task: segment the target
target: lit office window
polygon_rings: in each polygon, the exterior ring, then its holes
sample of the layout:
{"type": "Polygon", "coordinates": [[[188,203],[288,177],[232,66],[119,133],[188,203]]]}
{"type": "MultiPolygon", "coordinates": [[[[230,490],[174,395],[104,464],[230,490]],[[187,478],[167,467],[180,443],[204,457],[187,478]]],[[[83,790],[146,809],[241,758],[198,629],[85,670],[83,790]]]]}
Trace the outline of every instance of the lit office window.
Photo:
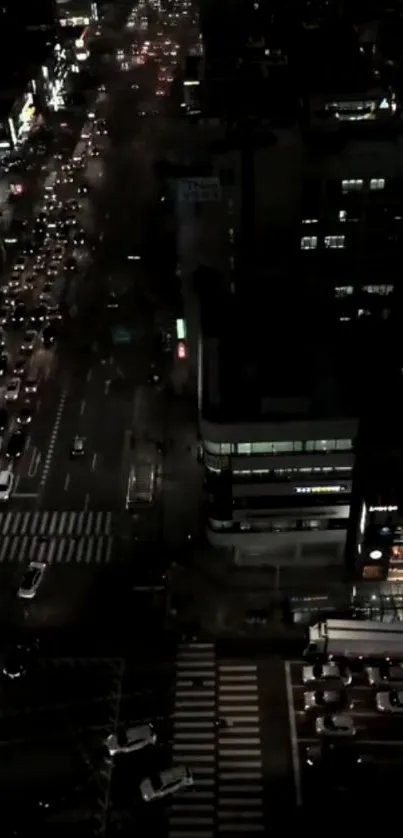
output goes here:
{"type": "Polygon", "coordinates": [[[309,440],[305,442],[305,450],[318,453],[328,453],[336,450],[339,451],[348,451],[352,449],[352,439],[338,439],[336,440],[309,440]]]}
{"type": "Polygon", "coordinates": [[[316,249],[318,244],[318,237],[316,236],[305,236],[301,238],[301,249],[308,250],[316,249]]]}
{"type": "Polygon", "coordinates": [[[325,248],[330,249],[343,249],[345,246],[345,235],[329,235],[331,236],[326,236],[324,240],[325,248]]]}
{"type": "Polygon", "coordinates": [[[318,219],[314,218],[310,218],[306,219],[302,219],[302,223],[305,224],[316,224],[318,223],[318,219]]]}
{"type": "Polygon", "coordinates": [[[370,180],[370,190],[374,191],[378,191],[384,189],[385,187],[385,179],[383,178],[374,178],[370,180]]]}
{"type": "Polygon", "coordinates": [[[354,290],[352,286],[337,286],[334,290],[336,299],[337,298],[341,298],[352,295],[354,290]]]}
{"type": "Polygon", "coordinates": [[[340,210],[338,214],[338,217],[339,221],[343,222],[347,221],[347,214],[346,210],[340,210]]]}
{"type": "Polygon", "coordinates": [[[342,181],[342,192],[346,194],[346,193],[350,192],[359,191],[363,188],[364,182],[362,179],[346,179],[342,181]]]}
{"type": "Polygon", "coordinates": [[[363,291],[367,293],[372,294],[386,296],[392,293],[395,287],[391,285],[370,285],[368,286],[363,286],[363,291]]]}

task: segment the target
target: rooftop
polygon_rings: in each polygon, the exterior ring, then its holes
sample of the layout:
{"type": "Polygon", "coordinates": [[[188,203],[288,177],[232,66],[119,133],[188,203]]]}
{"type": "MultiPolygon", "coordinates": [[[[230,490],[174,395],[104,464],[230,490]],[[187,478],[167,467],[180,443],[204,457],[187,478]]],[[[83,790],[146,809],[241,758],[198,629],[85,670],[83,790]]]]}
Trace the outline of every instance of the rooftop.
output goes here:
{"type": "Polygon", "coordinates": [[[210,296],[202,306],[203,352],[203,418],[216,423],[284,422],[355,417],[360,413],[378,372],[383,376],[385,360],[392,357],[389,337],[390,323],[376,322],[377,340],[374,340],[374,325],[362,321],[340,323],[333,301],[325,296],[319,300],[315,290],[301,286],[274,287],[274,279],[270,288],[249,285],[248,296],[236,299],[228,296],[212,301],[210,296]]]}

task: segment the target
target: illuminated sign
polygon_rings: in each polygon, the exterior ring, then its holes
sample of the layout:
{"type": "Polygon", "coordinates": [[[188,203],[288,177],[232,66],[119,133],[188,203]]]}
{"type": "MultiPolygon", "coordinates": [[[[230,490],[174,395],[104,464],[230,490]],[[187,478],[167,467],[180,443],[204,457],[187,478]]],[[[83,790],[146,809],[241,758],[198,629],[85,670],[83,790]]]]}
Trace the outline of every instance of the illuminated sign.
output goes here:
{"type": "Polygon", "coordinates": [[[328,494],[339,493],[347,491],[347,487],[342,485],[331,485],[327,486],[294,487],[294,492],[298,494],[328,494]]]}
{"type": "Polygon", "coordinates": [[[367,507],[364,501],[362,508],[362,511],[360,521],[360,525],[359,527],[361,535],[363,535],[365,530],[365,526],[367,513],[367,507]]]}
{"type": "Polygon", "coordinates": [[[369,512],[393,512],[398,510],[398,506],[396,505],[392,505],[388,506],[370,506],[369,508],[369,512]]]}
{"type": "Polygon", "coordinates": [[[180,341],[186,340],[187,335],[186,334],[186,326],[185,321],[181,318],[176,320],[176,327],[177,339],[180,341]]]}
{"type": "Polygon", "coordinates": [[[60,25],[63,27],[71,27],[88,26],[90,22],[89,17],[85,16],[76,17],[72,16],[73,17],[65,17],[60,20],[60,25]]]}

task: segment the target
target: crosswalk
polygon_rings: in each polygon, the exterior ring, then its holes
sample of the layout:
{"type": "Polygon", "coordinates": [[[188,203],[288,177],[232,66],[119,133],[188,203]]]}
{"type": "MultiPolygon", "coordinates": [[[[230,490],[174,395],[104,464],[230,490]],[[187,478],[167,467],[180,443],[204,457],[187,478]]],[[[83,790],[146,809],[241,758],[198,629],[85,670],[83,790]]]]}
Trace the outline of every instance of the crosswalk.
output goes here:
{"type": "Polygon", "coordinates": [[[0,536],[64,536],[71,537],[97,535],[110,535],[112,528],[112,512],[96,511],[57,511],[40,510],[36,511],[16,512],[0,512],[0,536]]]}
{"type": "Polygon", "coordinates": [[[50,564],[109,564],[112,560],[112,553],[114,538],[112,532],[112,513],[103,511],[57,512],[45,511],[11,512],[0,512],[0,563],[11,562],[25,564],[38,558],[43,558],[50,564]]]}
{"type": "Polygon", "coordinates": [[[258,678],[256,665],[217,661],[214,643],[191,642],[182,644],[178,648],[176,662],[175,704],[173,718],[173,760],[175,764],[185,764],[193,771],[195,786],[174,800],[168,812],[168,838],[225,838],[232,834],[243,838],[264,833],[263,781],[258,699],[258,678]],[[228,727],[220,727],[217,723],[220,718],[227,719],[228,727]]]}

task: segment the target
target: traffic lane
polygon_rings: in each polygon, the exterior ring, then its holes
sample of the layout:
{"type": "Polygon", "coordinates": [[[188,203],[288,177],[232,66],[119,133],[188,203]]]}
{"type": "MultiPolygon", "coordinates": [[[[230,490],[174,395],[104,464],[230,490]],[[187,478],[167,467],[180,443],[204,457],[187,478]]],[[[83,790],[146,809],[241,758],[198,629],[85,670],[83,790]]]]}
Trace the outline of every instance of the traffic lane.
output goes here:
{"type": "Polygon", "coordinates": [[[130,414],[130,401],[128,406],[125,401],[113,399],[109,394],[101,401],[87,397],[84,411],[80,419],[79,431],[85,440],[85,455],[69,467],[67,484],[69,494],[88,503],[91,508],[106,509],[122,508],[126,468],[125,459],[125,449],[128,439],[127,427],[130,414]]]}
{"type": "MultiPolygon", "coordinates": [[[[79,624],[85,616],[87,606],[97,575],[101,570],[98,565],[74,564],[75,556],[73,552],[70,564],[56,563],[49,564],[36,597],[29,601],[22,601],[15,595],[10,619],[14,628],[22,627],[27,630],[34,629],[47,629],[69,627],[79,624]]],[[[56,551],[60,541],[54,540],[56,551]]],[[[36,555],[32,554],[32,560],[36,555]]]]}

